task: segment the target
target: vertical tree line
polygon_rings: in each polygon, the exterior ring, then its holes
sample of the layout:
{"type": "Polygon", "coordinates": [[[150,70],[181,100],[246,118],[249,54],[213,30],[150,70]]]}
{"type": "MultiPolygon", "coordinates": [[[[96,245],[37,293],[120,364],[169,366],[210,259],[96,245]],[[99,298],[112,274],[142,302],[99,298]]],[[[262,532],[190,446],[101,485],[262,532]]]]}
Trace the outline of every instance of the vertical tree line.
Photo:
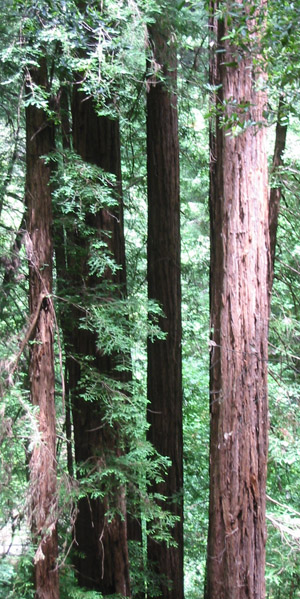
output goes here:
{"type": "Polygon", "coordinates": [[[53,149],[54,138],[52,125],[45,111],[35,105],[33,97],[35,87],[38,86],[46,92],[49,88],[47,64],[45,59],[41,59],[39,65],[29,71],[27,76],[26,87],[29,103],[26,110],[26,198],[28,225],[26,241],[28,262],[29,263],[30,338],[32,342],[30,354],[30,384],[32,405],[38,407],[37,418],[37,438],[33,447],[30,459],[30,493],[31,497],[30,514],[32,532],[35,545],[34,571],[36,599],[57,599],[59,595],[57,562],[58,550],[57,532],[56,433],[54,358],[54,316],[52,298],[52,271],[53,251],[52,228],[52,202],[50,184],[50,168],[45,163],[45,158],[53,149]]]}
{"type": "Polygon", "coordinates": [[[163,577],[161,583],[162,595],[166,598],[179,599],[183,597],[183,480],[182,447],[182,395],[181,362],[181,296],[180,273],[180,223],[178,126],[176,86],[177,76],[176,45],[172,42],[172,24],[167,14],[148,28],[150,55],[148,67],[151,73],[147,80],[147,170],[148,192],[148,297],[159,302],[164,312],[158,323],[166,335],[165,339],[152,341],[148,340],[148,407],[149,438],[159,453],[171,459],[171,465],[164,482],[159,483],[155,490],[165,496],[168,509],[177,517],[173,533],[173,538],[177,545],[168,547],[148,539],[148,555],[156,570],[163,577]]]}
{"type": "Polygon", "coordinates": [[[211,132],[211,149],[210,204],[211,228],[210,306],[211,324],[210,399],[210,496],[206,595],[208,599],[265,597],[264,575],[266,532],[265,516],[268,421],[267,377],[269,298],[268,273],[270,256],[266,140],[266,129],[263,116],[266,103],[266,95],[262,85],[257,84],[263,73],[253,62],[253,51],[257,53],[259,46],[259,24],[264,8],[264,3],[250,13],[252,3],[228,3],[223,17],[217,16],[218,2],[211,2],[212,43],[216,46],[211,61],[211,83],[215,88],[215,124],[211,132]],[[228,21],[235,18],[243,21],[248,31],[249,50],[241,49],[232,43],[228,35],[228,21]],[[249,121],[248,107],[251,112],[251,125],[249,121]],[[236,125],[240,130],[235,134],[236,125]]]}

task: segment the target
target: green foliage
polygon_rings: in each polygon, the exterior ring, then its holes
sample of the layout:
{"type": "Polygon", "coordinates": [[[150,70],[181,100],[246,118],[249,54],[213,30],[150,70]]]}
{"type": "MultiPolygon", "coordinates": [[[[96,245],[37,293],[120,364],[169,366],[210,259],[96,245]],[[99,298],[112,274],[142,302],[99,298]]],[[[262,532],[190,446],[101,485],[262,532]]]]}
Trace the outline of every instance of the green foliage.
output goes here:
{"type": "Polygon", "coordinates": [[[32,549],[28,548],[27,547],[27,551],[24,551],[16,563],[14,567],[14,575],[11,579],[10,590],[7,589],[5,597],[8,599],[14,599],[17,597],[22,597],[22,599],[34,599],[35,589],[34,591],[33,576],[33,556],[34,554],[32,549]]]}
{"type": "Polygon", "coordinates": [[[0,562],[0,599],[6,599],[8,590],[11,587],[12,581],[14,574],[14,568],[12,564],[7,560],[2,558],[0,562]]]}
{"type": "MultiPolygon", "coordinates": [[[[65,565],[61,572],[60,579],[60,599],[102,599],[103,595],[96,591],[87,590],[87,589],[79,587],[76,578],[74,570],[70,565],[65,565]]],[[[114,597],[117,599],[117,596],[114,597]]]]}
{"type": "Polygon", "coordinates": [[[294,154],[292,141],[298,133],[297,128],[290,127],[284,166],[277,175],[276,185],[280,184],[282,191],[282,200],[277,239],[277,255],[270,324],[270,381],[269,385],[270,419],[268,478],[268,489],[269,499],[267,507],[268,524],[267,567],[266,576],[270,597],[278,599],[283,596],[298,598],[299,580],[299,549],[300,524],[299,513],[300,481],[299,458],[300,445],[299,432],[300,428],[299,413],[299,333],[299,275],[300,271],[298,226],[299,214],[300,181],[298,156],[294,154]]]}
{"type": "Polygon", "coordinates": [[[28,394],[24,389],[24,382],[20,380],[8,388],[2,400],[0,436],[1,455],[0,466],[0,494],[1,498],[0,505],[0,521],[5,541],[4,545],[12,543],[12,555],[16,545],[20,551],[27,538],[26,516],[27,508],[27,470],[26,463],[32,440],[38,438],[35,421],[36,410],[31,405],[28,400],[28,394]]]}
{"type": "MultiPolygon", "coordinates": [[[[81,497],[110,497],[108,517],[116,515],[113,497],[116,486],[126,487],[129,515],[141,518],[143,531],[171,545],[174,517],[162,508],[167,499],[150,492],[151,483],[163,480],[169,468],[169,459],[158,455],[146,440],[146,340],[164,337],[158,325],[162,309],[146,299],[146,244],[147,240],[145,107],[144,86],[146,69],[147,39],[144,27],[158,19],[168,18],[178,50],[178,100],[180,113],[182,269],[185,507],[185,566],[187,599],[198,599],[205,575],[208,494],[209,408],[208,386],[209,364],[209,298],[208,132],[207,119],[208,92],[207,12],[196,2],[141,0],[134,2],[88,2],[83,10],[80,1],[14,1],[9,3],[1,1],[0,45],[1,75],[0,129],[1,135],[0,162],[0,312],[1,407],[0,512],[1,531],[8,524],[13,544],[21,543],[21,555],[4,555],[0,564],[0,598],[33,599],[32,569],[33,551],[28,546],[24,502],[27,492],[27,460],[32,441],[37,439],[35,412],[28,402],[27,346],[13,376],[9,376],[27,327],[27,259],[23,244],[24,186],[24,106],[30,102],[43,109],[58,127],[60,118],[57,105],[62,85],[70,91],[74,80],[87,96],[93,97],[98,114],[121,120],[128,298],[113,282],[102,279],[106,272],[117,275],[119,268],[107,247],[108,235],[95,230],[93,219],[101,208],[113,210],[117,203],[116,178],[97,167],[84,162],[72,149],[64,150],[58,133],[56,151],[46,158],[52,169],[53,208],[56,243],[62,232],[66,277],[54,273],[57,317],[71,321],[76,306],[80,327],[97,335],[99,351],[116,358],[115,379],[96,372],[91,356],[72,356],[80,362],[82,373],[79,390],[83,400],[95,405],[101,403],[102,420],[112,430],[117,428],[120,456],[106,450],[104,457],[95,455],[91,464],[78,464],[78,480],[66,474],[66,445],[63,409],[58,403],[60,579],[62,599],[100,599],[102,594],[79,587],[67,557],[72,538],[75,503],[81,497]],[[23,98],[23,79],[30,81],[29,69],[37,66],[42,56],[46,58],[50,82],[48,90],[35,86],[32,98],[23,98]],[[78,263],[86,263],[85,282],[78,288],[78,263]]],[[[268,0],[267,26],[262,31],[263,64],[253,44],[248,26],[257,3],[220,2],[218,18],[227,19],[229,30],[225,40],[235,48],[230,66],[234,69],[243,55],[251,50],[259,67],[268,69],[271,123],[279,94],[285,92],[282,119],[290,121],[291,131],[285,163],[272,184],[281,183],[283,194],[270,329],[270,419],[267,583],[269,599],[296,598],[299,594],[299,454],[300,450],[299,393],[299,274],[300,270],[299,223],[300,176],[297,149],[299,142],[299,3],[268,0]]],[[[148,597],[157,597],[159,584],[151,565],[145,562],[145,543],[130,542],[131,575],[133,595],[146,590],[148,597]]],[[[219,110],[226,130],[237,135],[253,124],[248,103],[238,104],[234,98],[219,110]]],[[[62,372],[57,368],[57,397],[60,402],[62,372]]],[[[63,362],[69,349],[66,343],[61,356],[63,362]]]]}
{"type": "Polygon", "coordinates": [[[263,41],[264,54],[267,67],[271,78],[272,93],[284,90],[286,102],[289,106],[289,110],[296,113],[297,109],[295,103],[298,97],[299,75],[300,62],[299,61],[299,40],[297,23],[299,23],[300,9],[298,2],[289,2],[286,0],[280,3],[272,0],[268,3],[268,22],[263,41]]]}
{"type": "MultiPolygon", "coordinates": [[[[116,178],[113,174],[105,172],[104,170],[97,166],[83,161],[80,156],[73,151],[65,149],[61,152],[54,152],[46,158],[46,162],[52,161],[56,166],[53,172],[51,180],[55,190],[53,194],[53,200],[64,216],[71,215],[69,222],[69,226],[71,225],[79,227],[82,223],[86,224],[85,219],[87,214],[96,214],[102,207],[111,207],[117,205],[114,189],[116,178]]],[[[80,232],[84,235],[84,229],[80,232]]]]}
{"type": "Polygon", "coordinates": [[[184,488],[185,532],[185,595],[190,599],[199,598],[199,589],[203,588],[206,557],[206,545],[208,518],[208,498],[209,398],[208,390],[209,384],[208,346],[209,332],[209,220],[206,200],[208,191],[207,155],[206,151],[207,137],[206,124],[200,111],[194,107],[191,113],[184,111],[180,118],[180,128],[182,144],[181,150],[182,156],[181,184],[184,191],[181,222],[182,236],[182,310],[183,336],[183,404],[184,422],[183,426],[184,442],[184,488]]]}

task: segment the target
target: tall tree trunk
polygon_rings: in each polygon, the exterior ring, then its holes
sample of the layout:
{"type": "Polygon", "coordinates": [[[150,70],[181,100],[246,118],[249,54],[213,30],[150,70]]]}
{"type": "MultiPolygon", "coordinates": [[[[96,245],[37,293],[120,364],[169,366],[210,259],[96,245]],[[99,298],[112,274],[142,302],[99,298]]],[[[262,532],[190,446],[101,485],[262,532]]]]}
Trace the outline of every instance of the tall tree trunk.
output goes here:
{"type": "MultiPolygon", "coordinates": [[[[105,594],[119,593],[123,596],[130,596],[128,552],[127,543],[125,491],[116,484],[113,491],[113,497],[103,499],[87,497],[81,499],[78,506],[79,510],[75,526],[75,536],[78,553],[76,560],[79,583],[83,586],[98,590],[105,594]],[[111,521],[106,514],[110,507],[117,511],[111,521]]],[[[121,267],[114,276],[108,268],[104,276],[108,282],[117,284],[117,295],[124,294],[126,277],[121,194],[120,142],[118,121],[103,117],[97,117],[92,98],[87,98],[75,88],[73,96],[72,110],[73,122],[73,144],[76,151],[85,161],[99,166],[109,173],[115,174],[117,179],[116,194],[118,206],[109,210],[103,208],[94,215],[88,214],[87,222],[105,242],[116,263],[121,267]]],[[[100,470],[105,467],[106,457],[109,453],[119,455],[118,440],[118,427],[113,428],[103,423],[104,407],[101,403],[101,397],[97,403],[86,402],[81,396],[78,387],[82,374],[80,363],[74,359],[69,362],[69,386],[72,394],[75,455],[76,464],[89,463],[100,470]]],[[[92,331],[80,329],[76,324],[82,315],[73,310],[73,330],[68,332],[72,349],[78,357],[93,356],[94,366],[98,372],[122,381],[127,376],[116,371],[116,355],[106,355],[99,349],[101,342],[92,331]]],[[[74,281],[84,294],[84,285],[91,291],[95,282],[88,273],[86,240],[78,237],[74,240],[84,251],[83,260],[72,264],[77,269],[74,281]]]]}
{"type": "Polygon", "coordinates": [[[148,419],[150,425],[148,437],[159,453],[170,458],[172,462],[165,481],[156,485],[154,490],[167,496],[166,508],[179,518],[172,532],[178,547],[171,546],[148,539],[148,556],[153,563],[158,574],[162,576],[161,591],[164,599],[183,599],[183,515],[182,414],[181,334],[180,240],[179,158],[177,103],[176,90],[176,49],[171,41],[171,33],[168,23],[162,19],[160,24],[156,23],[149,28],[149,41],[152,51],[152,60],[151,71],[158,74],[148,77],[147,110],[147,158],[148,180],[148,296],[161,304],[165,316],[160,318],[160,325],[167,338],[163,340],[148,341],[148,398],[149,402],[148,419]]]}
{"type": "Polygon", "coordinates": [[[211,215],[211,258],[210,291],[211,329],[210,396],[211,429],[210,436],[210,493],[206,599],[263,599],[265,595],[264,573],[266,532],[265,512],[268,420],[267,381],[269,295],[268,290],[268,269],[270,258],[268,211],[266,138],[263,115],[266,98],[265,92],[256,84],[261,74],[253,64],[251,54],[259,42],[257,11],[250,20],[248,12],[252,3],[239,2],[227,2],[228,11],[237,12],[249,31],[250,53],[232,46],[226,37],[229,31],[227,17],[217,19],[216,11],[220,2],[211,2],[212,17],[211,26],[215,33],[214,46],[215,50],[211,63],[211,84],[216,87],[216,121],[211,133],[210,211],[211,215]],[[239,118],[240,130],[235,136],[236,112],[239,118]],[[257,125],[246,125],[247,120],[255,121],[257,125]]]}
{"type": "MultiPolygon", "coordinates": [[[[51,230],[52,220],[51,197],[49,182],[50,170],[42,157],[48,154],[53,148],[53,127],[47,120],[47,115],[33,104],[26,107],[26,198],[28,213],[27,253],[29,262],[30,283],[30,309],[32,324],[32,343],[30,357],[30,369],[31,397],[33,405],[38,407],[37,426],[40,439],[35,442],[30,461],[31,503],[31,517],[33,537],[37,547],[34,563],[36,599],[59,599],[58,579],[58,572],[56,562],[58,550],[57,545],[56,443],[54,389],[53,320],[53,306],[51,298],[52,286],[52,241],[51,230]]],[[[33,87],[38,85],[47,90],[47,68],[45,60],[41,60],[39,67],[32,69],[27,82],[27,94],[31,95],[33,87]]]]}
{"type": "MultiPolygon", "coordinates": [[[[271,293],[273,281],[276,247],[276,240],[281,194],[281,186],[279,185],[271,188],[270,192],[269,213],[270,246],[271,255],[270,272],[269,279],[270,291],[271,293]]],[[[277,169],[283,165],[283,155],[286,145],[287,127],[286,123],[282,124],[282,120],[284,105],[284,98],[282,94],[279,99],[274,151],[272,165],[272,172],[276,174],[277,169]]]]}
{"type": "MultiPolygon", "coordinates": [[[[53,207],[55,263],[57,275],[56,283],[58,296],[63,298],[65,288],[72,289],[72,272],[69,271],[68,264],[69,261],[67,249],[67,233],[63,221],[60,207],[54,203],[53,207]]],[[[60,123],[60,128],[57,127],[55,131],[58,138],[57,148],[60,142],[64,150],[70,150],[70,138],[71,134],[70,119],[70,109],[69,105],[70,93],[69,85],[62,85],[58,95],[56,106],[58,119],[60,123]]],[[[74,474],[73,455],[73,442],[71,408],[71,391],[69,387],[69,381],[70,361],[73,359],[66,355],[64,376],[65,382],[65,427],[67,450],[67,467],[68,473],[72,478],[74,474]]],[[[66,342],[68,338],[68,331],[63,318],[62,319],[61,326],[66,342]]]]}

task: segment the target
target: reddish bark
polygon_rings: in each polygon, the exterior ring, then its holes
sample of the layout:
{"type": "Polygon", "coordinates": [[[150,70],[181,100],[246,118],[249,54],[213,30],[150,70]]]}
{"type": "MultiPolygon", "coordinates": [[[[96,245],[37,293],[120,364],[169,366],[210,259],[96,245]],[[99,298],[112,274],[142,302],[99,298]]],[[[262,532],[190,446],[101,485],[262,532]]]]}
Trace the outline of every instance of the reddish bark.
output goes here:
{"type": "Polygon", "coordinates": [[[148,78],[147,109],[148,211],[148,296],[161,304],[165,317],[160,318],[160,326],[167,335],[165,340],[148,341],[148,398],[149,402],[148,421],[150,425],[148,437],[159,453],[170,458],[172,462],[165,481],[155,486],[153,490],[167,496],[166,508],[179,518],[173,530],[173,535],[178,547],[167,547],[166,543],[157,543],[149,538],[148,545],[148,556],[155,565],[156,572],[163,577],[161,584],[162,595],[166,599],[181,599],[183,595],[183,513],[182,418],[181,337],[180,238],[179,159],[177,101],[175,89],[176,83],[176,49],[170,42],[170,33],[167,23],[161,22],[148,29],[153,56],[151,70],[155,72],[155,65],[162,69],[162,76],[166,78],[165,84],[159,80],[160,72],[148,78]]]}
{"type": "MultiPolygon", "coordinates": [[[[265,595],[264,573],[266,532],[265,517],[268,422],[267,379],[269,298],[268,289],[268,272],[270,260],[266,141],[263,113],[267,96],[256,84],[261,73],[253,65],[252,54],[230,46],[229,40],[222,39],[228,32],[227,20],[216,19],[215,12],[219,3],[211,2],[213,17],[211,25],[216,34],[215,51],[211,64],[211,84],[221,86],[216,93],[217,120],[211,134],[211,178],[210,182],[211,250],[210,298],[211,322],[210,402],[211,424],[210,453],[210,495],[206,599],[263,599],[265,595]],[[228,124],[238,110],[241,127],[246,120],[255,121],[258,125],[247,126],[235,137],[231,128],[225,129],[220,120],[228,124]],[[248,110],[244,110],[241,105],[246,103],[248,110]]],[[[251,44],[258,44],[255,16],[245,22],[251,30],[251,44]]]]}
{"type": "MultiPolygon", "coordinates": [[[[35,442],[30,461],[31,505],[31,518],[33,538],[37,548],[35,559],[35,577],[36,599],[59,599],[58,574],[56,563],[58,549],[56,525],[57,516],[56,475],[56,436],[55,425],[53,331],[53,307],[51,298],[52,286],[52,242],[51,227],[52,223],[51,196],[49,184],[50,171],[42,156],[47,155],[53,148],[53,129],[45,113],[34,105],[29,105],[26,109],[26,198],[28,213],[27,253],[29,262],[30,282],[30,310],[32,321],[37,321],[33,329],[30,362],[31,399],[34,406],[38,406],[37,427],[40,441],[35,442]]],[[[42,60],[39,67],[30,71],[30,78],[27,82],[27,93],[31,94],[32,86],[39,85],[47,90],[47,72],[46,61],[42,60]]]]}

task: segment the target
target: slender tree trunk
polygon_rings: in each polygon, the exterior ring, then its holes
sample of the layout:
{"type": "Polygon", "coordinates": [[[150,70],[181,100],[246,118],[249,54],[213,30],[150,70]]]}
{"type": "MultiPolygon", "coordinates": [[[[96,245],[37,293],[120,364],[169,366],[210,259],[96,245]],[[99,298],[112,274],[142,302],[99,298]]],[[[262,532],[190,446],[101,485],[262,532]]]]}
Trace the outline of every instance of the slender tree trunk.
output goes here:
{"type": "MultiPolygon", "coordinates": [[[[280,185],[272,187],[270,191],[269,214],[270,246],[271,255],[270,274],[269,278],[270,290],[271,293],[273,281],[276,247],[276,239],[278,224],[278,219],[280,206],[281,192],[281,187],[280,185]]],[[[284,106],[284,97],[280,96],[279,101],[274,150],[272,166],[272,172],[276,174],[276,170],[283,165],[283,154],[285,149],[287,132],[287,124],[282,124],[281,120],[284,106]]]]}
{"type": "Polygon", "coordinates": [[[215,50],[211,63],[211,84],[218,87],[216,94],[216,121],[211,133],[211,174],[210,187],[211,243],[210,306],[211,314],[210,410],[211,418],[210,453],[210,494],[206,599],[262,599],[266,596],[264,579],[266,534],[265,509],[268,421],[267,380],[269,295],[268,290],[268,271],[270,260],[266,142],[266,130],[263,117],[266,95],[256,83],[261,74],[253,65],[251,53],[259,42],[257,30],[256,13],[250,18],[247,12],[252,3],[227,2],[228,11],[234,5],[249,29],[250,51],[241,55],[241,49],[230,46],[229,40],[223,40],[229,31],[226,17],[217,19],[218,2],[211,3],[215,50]],[[241,128],[238,134],[234,135],[234,128],[237,112],[241,128]],[[247,120],[257,122],[257,125],[243,125],[247,120]]]}
{"type": "MultiPolygon", "coordinates": [[[[31,503],[31,518],[33,538],[37,547],[34,563],[36,599],[59,599],[58,579],[58,572],[56,562],[58,550],[57,543],[56,445],[54,387],[53,322],[53,306],[51,298],[52,286],[52,244],[51,227],[52,223],[51,196],[49,183],[50,171],[42,156],[47,155],[53,148],[53,129],[45,113],[34,105],[29,105],[26,109],[26,198],[28,213],[27,253],[29,262],[30,286],[30,310],[32,322],[32,342],[30,360],[31,397],[33,405],[38,407],[37,425],[39,440],[35,442],[30,461],[31,503]]],[[[47,69],[45,60],[41,60],[40,66],[31,70],[26,92],[30,95],[33,86],[39,85],[47,90],[47,69]]]]}
{"type": "MultiPolygon", "coordinates": [[[[130,596],[128,552],[127,545],[126,510],[125,491],[116,484],[112,495],[103,500],[86,497],[81,499],[78,506],[79,511],[75,526],[75,536],[78,552],[76,559],[79,583],[83,586],[98,590],[105,594],[119,593],[123,596],[130,596]],[[116,515],[110,520],[107,514],[110,507],[116,510],[116,515]]],[[[119,202],[116,208],[107,209],[103,208],[94,215],[88,215],[87,222],[106,243],[109,250],[120,268],[114,276],[108,268],[103,278],[117,285],[116,294],[122,294],[126,292],[125,251],[121,194],[121,178],[119,125],[117,120],[97,116],[92,99],[88,99],[75,88],[73,96],[72,112],[73,120],[73,145],[77,153],[86,161],[99,166],[108,172],[116,175],[117,181],[115,192],[119,202]]],[[[82,375],[80,363],[74,359],[69,366],[69,384],[72,395],[75,450],[76,464],[89,463],[95,468],[101,470],[105,466],[107,453],[119,455],[118,440],[118,427],[113,428],[103,424],[104,408],[99,397],[99,402],[92,404],[82,399],[78,387],[82,375]]],[[[73,332],[69,332],[71,345],[78,356],[93,356],[94,366],[98,372],[119,380],[126,379],[126,374],[116,372],[116,356],[106,355],[101,351],[101,340],[92,332],[80,329],[76,324],[81,315],[74,310],[73,332]]],[[[86,246],[83,261],[72,265],[78,270],[74,277],[78,287],[85,285],[92,290],[95,281],[89,276],[87,263],[88,251],[86,246]]],[[[77,236],[76,242],[83,250],[86,242],[77,236]]]]}
{"type": "MultiPolygon", "coordinates": [[[[57,275],[56,283],[58,296],[63,297],[65,288],[72,289],[72,273],[68,270],[67,233],[64,225],[60,208],[53,203],[54,233],[55,263],[57,275]]],[[[70,478],[74,476],[73,453],[73,446],[71,398],[71,392],[69,384],[69,380],[70,362],[71,358],[67,355],[65,359],[65,370],[64,374],[65,384],[65,426],[67,449],[67,467],[70,478]]],[[[59,137],[58,142],[60,142],[64,150],[70,150],[70,140],[71,132],[70,121],[69,92],[68,86],[63,85],[60,90],[58,97],[57,108],[57,116],[60,122],[60,128],[56,128],[56,133],[59,137]]],[[[68,337],[67,329],[63,317],[60,326],[61,326],[66,342],[68,337]]],[[[56,148],[60,144],[56,143],[56,148]]]]}
{"type": "Polygon", "coordinates": [[[172,532],[178,547],[167,547],[166,543],[158,543],[150,538],[148,542],[148,557],[153,563],[158,574],[162,576],[161,591],[164,599],[183,599],[183,510],[182,419],[181,332],[180,241],[179,157],[177,103],[176,90],[176,50],[171,41],[171,32],[167,22],[162,22],[149,27],[149,41],[152,51],[152,61],[151,70],[160,72],[148,78],[147,111],[148,219],[148,296],[161,304],[165,316],[160,319],[160,326],[166,334],[166,340],[148,341],[148,398],[149,402],[148,419],[150,425],[148,437],[159,453],[170,458],[172,462],[165,481],[155,486],[154,490],[167,496],[166,508],[179,518],[172,532]],[[159,77],[165,78],[164,84],[159,77]]]}

